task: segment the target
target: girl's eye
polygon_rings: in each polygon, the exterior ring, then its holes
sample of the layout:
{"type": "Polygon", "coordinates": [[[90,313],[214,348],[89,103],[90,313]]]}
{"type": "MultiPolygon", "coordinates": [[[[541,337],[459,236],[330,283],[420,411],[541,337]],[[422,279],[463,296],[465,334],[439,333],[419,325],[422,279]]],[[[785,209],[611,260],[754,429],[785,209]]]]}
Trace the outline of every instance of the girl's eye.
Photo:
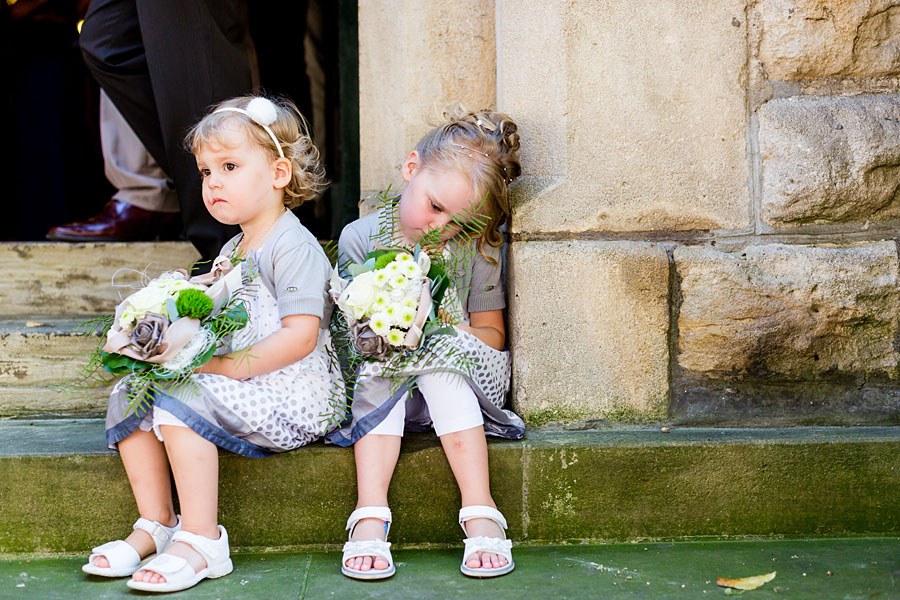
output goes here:
{"type": "Polygon", "coordinates": [[[433,210],[438,213],[442,212],[443,209],[439,206],[432,202],[431,204],[432,210],[433,210]]]}
{"type": "Polygon", "coordinates": [[[208,177],[211,174],[210,169],[206,168],[202,168],[204,169],[200,169],[200,174],[202,178],[208,177]]]}
{"type": "Polygon", "coordinates": [[[236,169],[237,165],[233,163],[225,163],[224,167],[226,171],[232,171],[236,169]]]}

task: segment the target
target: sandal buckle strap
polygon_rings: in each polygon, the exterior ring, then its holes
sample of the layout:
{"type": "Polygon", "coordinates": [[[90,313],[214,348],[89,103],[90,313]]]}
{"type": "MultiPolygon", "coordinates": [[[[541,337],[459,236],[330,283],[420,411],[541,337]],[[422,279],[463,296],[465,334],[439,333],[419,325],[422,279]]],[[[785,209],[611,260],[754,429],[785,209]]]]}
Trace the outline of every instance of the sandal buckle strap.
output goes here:
{"type": "Polygon", "coordinates": [[[214,540],[182,530],[175,533],[172,538],[172,542],[182,542],[188,544],[199,554],[205,559],[208,565],[214,564],[219,562],[223,556],[227,557],[230,553],[229,550],[227,534],[223,526],[218,526],[220,536],[218,540],[214,540]]]}

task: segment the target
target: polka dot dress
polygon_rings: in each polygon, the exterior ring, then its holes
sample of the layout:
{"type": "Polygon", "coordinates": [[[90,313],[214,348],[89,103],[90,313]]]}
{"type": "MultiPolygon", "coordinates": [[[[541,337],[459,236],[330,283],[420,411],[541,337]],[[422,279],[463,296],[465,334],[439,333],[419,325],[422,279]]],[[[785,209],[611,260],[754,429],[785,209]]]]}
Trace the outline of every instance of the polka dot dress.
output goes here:
{"type": "MultiPolygon", "coordinates": [[[[332,366],[329,351],[331,341],[328,329],[320,329],[316,348],[303,359],[272,372],[241,380],[213,374],[197,374],[192,379],[195,384],[178,390],[163,390],[213,426],[215,434],[221,431],[269,451],[283,452],[308,444],[337,426],[343,406],[343,386],[337,366],[332,366]]],[[[259,283],[256,294],[244,299],[250,318],[247,325],[235,335],[230,347],[235,349],[246,348],[281,328],[276,301],[265,285],[259,283]]],[[[217,444],[221,436],[211,435],[204,431],[205,427],[195,427],[189,419],[185,424],[217,444]]],[[[152,423],[152,412],[139,426],[146,430],[152,423]]],[[[253,361],[251,351],[239,359],[253,361]]],[[[235,356],[242,356],[239,349],[235,356]]]]}
{"type": "MultiPolygon", "coordinates": [[[[241,420],[248,429],[265,438],[265,442],[254,441],[259,445],[276,450],[289,450],[306,444],[322,436],[335,421],[335,386],[339,384],[339,375],[330,369],[330,359],[326,348],[330,346],[330,336],[327,329],[320,329],[316,348],[304,358],[281,369],[244,380],[236,380],[217,375],[201,374],[195,378],[205,391],[217,398],[241,420]]],[[[259,291],[248,304],[257,340],[262,339],[281,328],[276,301],[265,285],[258,285],[259,291]]]]}

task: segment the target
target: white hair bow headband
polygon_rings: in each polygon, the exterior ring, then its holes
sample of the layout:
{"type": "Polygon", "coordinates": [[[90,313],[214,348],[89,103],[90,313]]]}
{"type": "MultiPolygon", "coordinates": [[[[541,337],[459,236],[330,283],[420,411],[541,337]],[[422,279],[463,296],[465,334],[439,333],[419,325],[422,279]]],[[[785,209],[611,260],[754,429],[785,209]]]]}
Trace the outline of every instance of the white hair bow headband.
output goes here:
{"type": "Polygon", "coordinates": [[[275,122],[277,118],[277,110],[273,102],[266,98],[258,97],[253,99],[247,104],[246,109],[234,107],[221,107],[215,110],[212,114],[223,112],[236,112],[245,115],[265,130],[274,142],[280,157],[285,158],[281,145],[274,133],[269,125],[275,122]]]}

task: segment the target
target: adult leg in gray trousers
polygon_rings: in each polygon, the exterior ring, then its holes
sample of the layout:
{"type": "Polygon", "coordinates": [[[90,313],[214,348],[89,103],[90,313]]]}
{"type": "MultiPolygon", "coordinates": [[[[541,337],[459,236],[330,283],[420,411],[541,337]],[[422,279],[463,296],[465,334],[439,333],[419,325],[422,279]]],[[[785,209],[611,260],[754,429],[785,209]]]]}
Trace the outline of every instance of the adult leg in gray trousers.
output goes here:
{"type": "Polygon", "coordinates": [[[179,206],[172,182],[150,154],[105,92],[101,88],[99,106],[100,139],[106,177],[117,190],[98,215],[86,220],[53,227],[47,234],[47,239],[73,242],[106,241],[135,241],[159,239],[178,239],[181,231],[179,206]]]}

